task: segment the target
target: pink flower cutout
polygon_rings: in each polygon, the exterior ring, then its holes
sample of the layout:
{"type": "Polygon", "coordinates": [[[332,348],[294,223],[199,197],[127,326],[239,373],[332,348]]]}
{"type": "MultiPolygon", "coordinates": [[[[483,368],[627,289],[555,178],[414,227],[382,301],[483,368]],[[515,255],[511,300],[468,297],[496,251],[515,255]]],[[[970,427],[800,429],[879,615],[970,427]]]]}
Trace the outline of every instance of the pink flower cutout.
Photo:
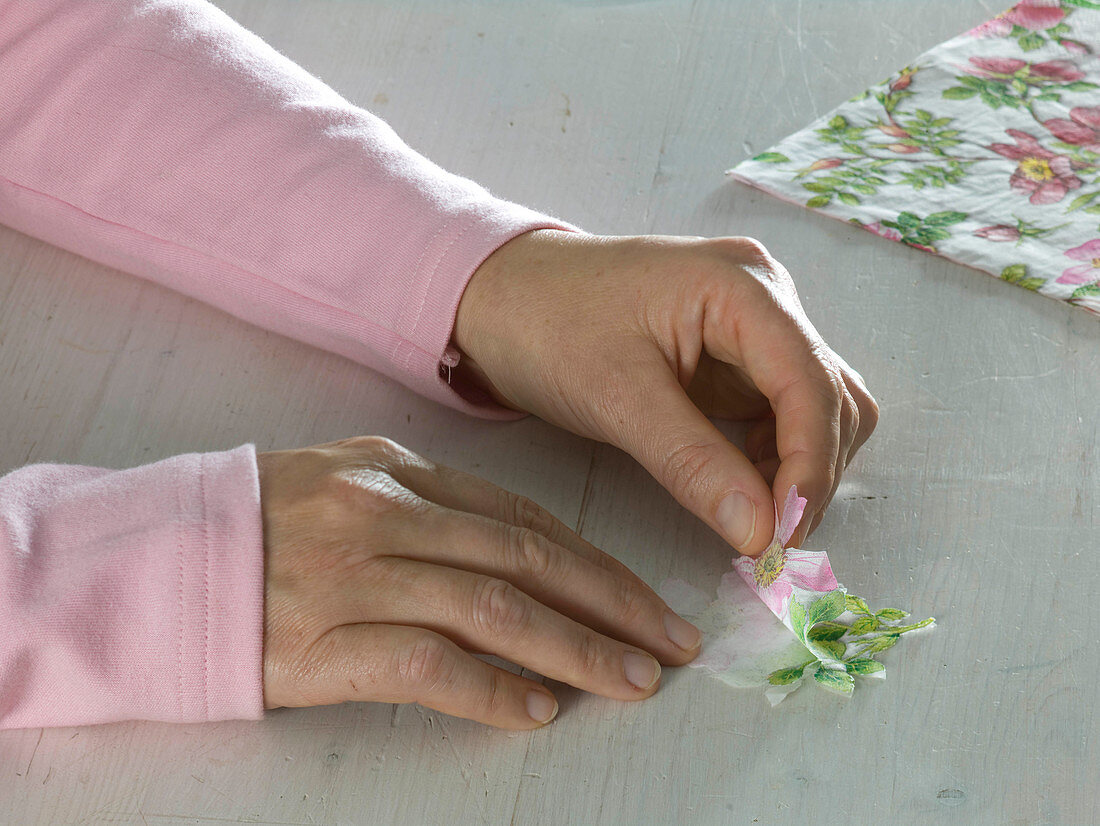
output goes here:
{"type": "Polygon", "coordinates": [[[1055,26],[1066,16],[1056,0],[1023,0],[1011,9],[976,27],[967,33],[974,37],[1004,37],[1012,31],[1014,24],[1034,32],[1055,26]]]}
{"type": "Polygon", "coordinates": [[[1030,74],[1037,77],[1064,82],[1071,82],[1080,80],[1085,77],[1085,73],[1078,69],[1073,62],[1065,60],[1052,60],[1041,63],[1035,63],[1030,66],[1030,74]]]}
{"type": "Polygon", "coordinates": [[[1056,279],[1056,283],[1078,285],[1100,281],[1100,239],[1094,239],[1074,248],[1065,251],[1065,255],[1072,259],[1087,262],[1067,269],[1056,279]]]}
{"type": "Polygon", "coordinates": [[[1033,31],[1045,29],[1055,26],[1065,17],[1065,13],[1060,7],[1058,0],[1024,0],[1002,15],[1008,22],[1033,31]]]}
{"type": "Polygon", "coordinates": [[[1095,152],[1100,152],[1100,105],[1091,107],[1075,107],[1069,111],[1070,119],[1055,118],[1045,121],[1044,125],[1053,134],[1063,142],[1083,146],[1095,152]]]}
{"type": "Polygon", "coordinates": [[[1072,62],[1065,60],[1054,60],[1032,64],[1017,58],[995,57],[969,57],[972,67],[964,67],[968,73],[981,77],[1007,81],[1027,67],[1027,76],[1051,81],[1070,82],[1080,80],[1085,77],[1085,73],[1079,70],[1072,62]]]}
{"type": "Polygon", "coordinates": [[[1017,142],[1015,146],[998,143],[990,145],[991,150],[1009,159],[1019,162],[1009,181],[1011,188],[1030,193],[1029,201],[1035,205],[1052,204],[1062,200],[1069,190],[1079,188],[1083,182],[1072,173],[1071,164],[1068,158],[1054,153],[1042,147],[1032,135],[1015,129],[1006,129],[1007,134],[1017,142]]]}
{"type": "Polygon", "coordinates": [[[1091,53],[1090,47],[1084,43],[1076,40],[1062,38],[1058,40],[1059,45],[1060,45],[1068,51],[1074,54],[1087,54],[1091,53]]]}
{"type": "Polygon", "coordinates": [[[1002,242],[1019,241],[1021,234],[1017,228],[1007,225],[995,225],[980,228],[974,231],[974,235],[993,241],[1002,242]]]}
{"type": "Polygon", "coordinates": [[[784,548],[800,522],[808,500],[798,496],[796,488],[792,486],[789,491],[772,542],[765,552],[755,559],[743,556],[734,560],[734,569],[775,615],[786,624],[789,620],[791,599],[794,587],[806,591],[824,593],[836,590],[839,586],[833,573],[826,554],[822,552],[811,552],[784,548]]]}
{"type": "Polygon", "coordinates": [[[970,57],[969,61],[974,66],[965,70],[971,74],[983,77],[990,77],[998,75],[1012,75],[1027,65],[1026,61],[1015,58],[993,57],[970,57]]]}

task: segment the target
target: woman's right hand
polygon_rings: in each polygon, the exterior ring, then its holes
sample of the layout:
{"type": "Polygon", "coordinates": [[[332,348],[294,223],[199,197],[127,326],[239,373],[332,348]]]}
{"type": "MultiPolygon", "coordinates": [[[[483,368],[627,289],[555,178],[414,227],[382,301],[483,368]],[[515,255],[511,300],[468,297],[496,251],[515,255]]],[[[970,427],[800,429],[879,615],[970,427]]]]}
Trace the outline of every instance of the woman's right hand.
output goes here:
{"type": "Polygon", "coordinates": [[[471,652],[492,654],[558,681],[615,699],[638,700],[654,694],[660,681],[660,665],[684,665],[696,656],[701,635],[626,567],[588,543],[536,504],[470,475],[432,463],[381,437],[362,437],[301,449],[258,454],[265,551],[264,693],[265,707],[324,705],[346,701],[413,702],[450,714],[510,729],[531,729],[552,720],[558,703],[545,686],[476,658],[471,652]]]}

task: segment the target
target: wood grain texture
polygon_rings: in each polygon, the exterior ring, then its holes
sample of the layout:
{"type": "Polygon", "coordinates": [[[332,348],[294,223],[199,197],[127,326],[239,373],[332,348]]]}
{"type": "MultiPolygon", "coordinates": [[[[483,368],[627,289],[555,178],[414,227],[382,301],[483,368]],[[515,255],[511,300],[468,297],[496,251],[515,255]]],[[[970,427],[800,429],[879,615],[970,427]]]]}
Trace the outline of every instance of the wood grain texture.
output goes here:
{"type": "MultiPolygon", "coordinates": [[[[886,653],[887,682],[861,686],[848,703],[806,687],[773,711],[756,692],[737,692],[692,670],[668,671],[659,695],[641,704],[620,704],[556,685],[563,711],[554,725],[533,734],[501,733],[414,707],[363,705],[273,712],[262,722],[179,727],[146,723],[0,733],[0,822],[7,824],[259,822],[293,824],[785,824],[826,820],[861,823],[1066,824],[1100,822],[1097,687],[1100,564],[1097,560],[1098,424],[1100,324],[1083,313],[934,257],[894,245],[724,181],[722,172],[938,43],[999,10],[990,2],[950,0],[527,2],[221,0],[225,10],[357,103],[376,111],[427,156],[503,195],[606,233],[744,234],[760,238],[793,273],[810,315],[831,345],[862,373],[882,405],[882,420],[808,547],[829,549],[842,582],[875,604],[899,605],[939,617],[939,629],[886,653]]],[[[670,574],[709,587],[727,564],[729,551],[623,455],[531,421],[503,425],[462,418],[357,365],[245,324],[173,293],[0,228],[0,471],[38,460],[127,467],[184,451],[222,449],[253,440],[261,451],[374,432],[532,497],[656,584],[670,574]]]]}

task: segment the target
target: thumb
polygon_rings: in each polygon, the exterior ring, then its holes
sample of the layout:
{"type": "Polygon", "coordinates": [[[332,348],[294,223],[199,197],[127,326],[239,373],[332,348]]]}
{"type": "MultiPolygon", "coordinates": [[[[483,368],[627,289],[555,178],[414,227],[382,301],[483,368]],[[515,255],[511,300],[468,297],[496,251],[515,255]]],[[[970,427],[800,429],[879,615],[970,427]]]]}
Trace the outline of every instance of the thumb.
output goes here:
{"type": "Polygon", "coordinates": [[[627,401],[629,409],[617,411],[616,428],[609,441],[628,452],[684,506],[706,523],[743,554],[754,556],[762,552],[772,540],[775,527],[775,506],[770,487],[753,464],[695,406],[670,371],[661,368],[631,385],[640,391],[627,401]]]}

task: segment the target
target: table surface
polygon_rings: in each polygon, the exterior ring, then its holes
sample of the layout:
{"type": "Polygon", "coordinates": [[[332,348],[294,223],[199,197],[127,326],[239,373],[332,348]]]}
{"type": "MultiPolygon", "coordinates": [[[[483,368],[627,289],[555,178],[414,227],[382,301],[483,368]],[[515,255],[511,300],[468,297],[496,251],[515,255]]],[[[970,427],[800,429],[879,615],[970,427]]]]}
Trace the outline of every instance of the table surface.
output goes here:
{"type": "MultiPolygon", "coordinates": [[[[554,724],[534,733],[506,733],[411,706],[365,704],[270,712],[265,721],[183,726],[147,723],[0,732],[0,822],[7,824],[212,822],[422,824],[798,823],[835,817],[839,822],[1064,824],[1100,822],[1096,587],[1100,322],[1083,312],[785,204],[726,180],[722,173],[935,45],[998,11],[993,1],[949,0],[535,2],[221,0],[225,10],[355,102],[381,114],[420,152],[495,191],[603,233],[742,234],[760,238],[793,273],[811,317],[830,344],[861,372],[881,404],[882,420],[808,547],[829,549],[841,581],[871,601],[938,617],[939,627],[884,654],[891,676],[843,701],[807,686],[773,711],[758,691],[733,690],[696,670],[667,670],[662,691],[642,704],[614,702],[555,685],[563,710],[554,724]]],[[[359,365],[256,328],[182,296],[0,227],[0,472],[37,460],[126,467],[187,451],[225,449],[251,440],[263,451],[375,432],[536,499],[655,585],[670,575],[712,588],[731,552],[622,454],[531,420],[507,424],[476,421],[426,401],[359,365]]]]}

